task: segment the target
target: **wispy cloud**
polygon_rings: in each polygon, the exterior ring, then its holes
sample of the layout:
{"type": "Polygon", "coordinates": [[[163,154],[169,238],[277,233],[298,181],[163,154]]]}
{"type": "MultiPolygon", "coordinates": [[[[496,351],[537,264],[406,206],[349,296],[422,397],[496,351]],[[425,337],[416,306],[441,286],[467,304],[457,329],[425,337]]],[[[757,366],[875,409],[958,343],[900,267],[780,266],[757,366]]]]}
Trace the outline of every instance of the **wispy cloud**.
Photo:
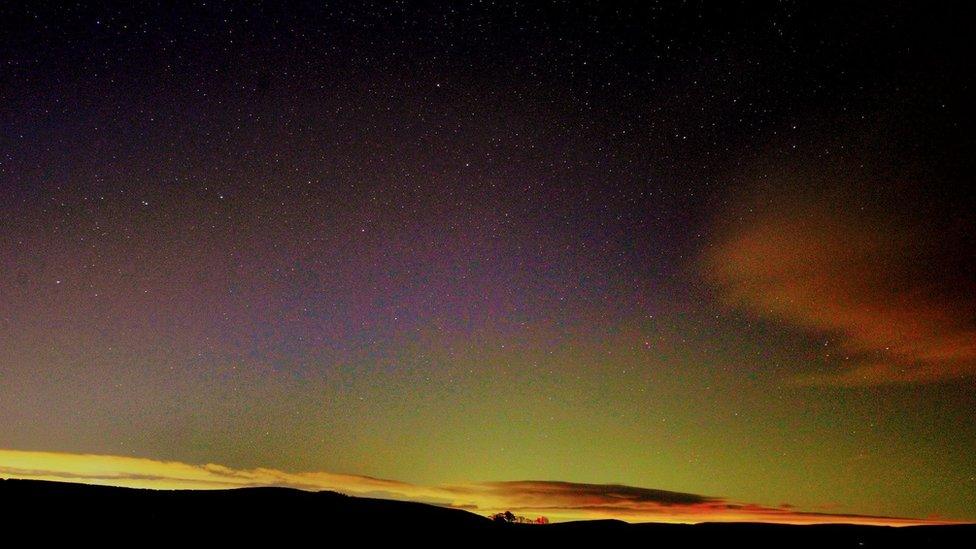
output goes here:
{"type": "Polygon", "coordinates": [[[726,304],[759,316],[821,333],[840,344],[847,365],[833,371],[796,378],[800,384],[851,385],[934,382],[976,374],[976,327],[973,316],[974,298],[966,292],[955,262],[943,253],[953,247],[939,245],[920,228],[856,211],[838,200],[769,200],[775,206],[750,213],[711,248],[704,258],[703,273],[714,283],[726,304]]]}
{"type": "Polygon", "coordinates": [[[716,501],[714,498],[693,494],[612,484],[592,484],[555,481],[508,481],[482,484],[490,489],[525,502],[542,502],[550,505],[555,502],[565,502],[577,505],[586,503],[597,504],[613,503],[619,505],[640,505],[649,503],[666,506],[699,505],[716,501]]]}
{"type": "Polygon", "coordinates": [[[544,515],[555,520],[611,518],[639,522],[763,521],[787,523],[849,522],[854,523],[900,525],[936,523],[943,521],[819,513],[798,511],[787,505],[773,507],[729,501],[724,498],[612,484],[591,484],[556,481],[523,481],[474,483],[446,486],[425,486],[362,476],[315,472],[292,473],[268,468],[236,469],[214,464],[199,465],[120,456],[0,450],[0,477],[74,482],[151,489],[220,489],[262,486],[280,486],[312,491],[331,490],[353,495],[426,502],[486,514],[509,510],[528,516],[544,515]]]}

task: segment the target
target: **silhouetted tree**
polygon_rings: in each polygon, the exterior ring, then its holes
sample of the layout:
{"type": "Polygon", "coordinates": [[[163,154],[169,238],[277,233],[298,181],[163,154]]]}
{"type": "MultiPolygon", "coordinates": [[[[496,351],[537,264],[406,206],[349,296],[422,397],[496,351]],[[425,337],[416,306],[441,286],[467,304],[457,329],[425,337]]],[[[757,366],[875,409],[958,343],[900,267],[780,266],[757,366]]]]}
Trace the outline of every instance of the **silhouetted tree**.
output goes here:
{"type": "Polygon", "coordinates": [[[497,513],[491,516],[492,520],[496,522],[507,523],[513,523],[517,521],[518,517],[510,511],[506,511],[503,513],[497,513]]]}
{"type": "Polygon", "coordinates": [[[510,524],[514,523],[521,524],[549,524],[549,519],[544,516],[540,516],[535,519],[531,519],[521,515],[515,515],[510,511],[495,513],[489,517],[493,521],[501,523],[510,524]]]}

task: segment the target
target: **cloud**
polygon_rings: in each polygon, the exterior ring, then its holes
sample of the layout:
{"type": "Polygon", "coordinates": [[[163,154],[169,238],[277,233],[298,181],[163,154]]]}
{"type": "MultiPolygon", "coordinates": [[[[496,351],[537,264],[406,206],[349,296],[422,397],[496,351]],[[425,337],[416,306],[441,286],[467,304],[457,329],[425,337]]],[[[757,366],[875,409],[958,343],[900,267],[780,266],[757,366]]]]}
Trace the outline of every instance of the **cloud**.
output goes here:
{"type": "Polygon", "coordinates": [[[137,488],[185,489],[220,489],[257,486],[284,486],[307,490],[332,490],[356,493],[384,490],[394,493],[399,489],[414,487],[404,483],[361,476],[314,472],[310,473],[289,473],[267,468],[235,469],[215,464],[194,465],[178,462],[119,456],[0,450],[0,476],[45,480],[60,480],[137,488]]]}
{"type": "Polygon", "coordinates": [[[832,371],[798,377],[795,381],[802,384],[853,385],[936,382],[976,374],[976,326],[972,312],[976,304],[959,261],[956,243],[940,239],[911,221],[873,213],[872,209],[855,207],[844,199],[777,197],[745,215],[704,255],[703,270],[725,304],[748,312],[757,317],[780,321],[840,341],[847,365],[832,371]]]}
{"type": "Polygon", "coordinates": [[[691,523],[703,522],[756,521],[797,524],[835,523],[841,522],[865,524],[902,525],[929,523],[933,521],[902,518],[798,511],[788,504],[770,506],[730,501],[724,498],[614,484],[592,484],[557,481],[513,481],[485,483],[466,488],[479,490],[490,495],[492,500],[505,501],[509,509],[524,515],[544,515],[561,520],[602,519],[610,518],[636,522],[668,522],[691,523]]]}
{"type": "Polygon", "coordinates": [[[611,518],[639,522],[761,521],[787,523],[812,523],[843,522],[896,525],[941,523],[945,521],[901,518],[802,512],[785,505],[770,507],[693,494],[612,484],[593,484],[552,481],[485,482],[446,486],[424,486],[363,476],[315,472],[292,473],[268,468],[236,469],[214,464],[199,465],[120,456],[0,450],[0,477],[74,482],[151,489],[222,489],[261,486],[280,486],[312,491],[330,490],[358,496],[416,501],[478,512],[486,515],[505,510],[532,517],[543,515],[555,520],[601,519],[611,518]]]}
{"type": "Polygon", "coordinates": [[[620,506],[637,506],[648,503],[665,506],[680,505],[697,505],[712,502],[713,498],[693,494],[612,484],[591,484],[556,481],[509,481],[484,484],[487,488],[523,502],[542,502],[550,504],[561,502],[570,502],[577,506],[585,503],[598,504],[612,504],[620,506]]]}

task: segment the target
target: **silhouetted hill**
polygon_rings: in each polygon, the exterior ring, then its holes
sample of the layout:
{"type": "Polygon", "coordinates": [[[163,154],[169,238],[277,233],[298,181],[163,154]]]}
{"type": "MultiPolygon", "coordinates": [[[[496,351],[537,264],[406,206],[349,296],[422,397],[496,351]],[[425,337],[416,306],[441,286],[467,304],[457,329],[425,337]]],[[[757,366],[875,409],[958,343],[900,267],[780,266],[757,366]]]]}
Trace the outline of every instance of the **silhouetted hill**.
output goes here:
{"type": "Polygon", "coordinates": [[[346,496],[331,492],[308,492],[284,488],[252,488],[206,491],[165,491],[129,489],[55,482],[0,480],[0,507],[7,538],[24,535],[34,542],[95,541],[101,544],[182,543],[210,542],[327,545],[364,541],[419,542],[428,545],[541,545],[675,547],[967,547],[976,541],[976,525],[903,527],[899,528],[846,525],[799,526],[740,523],[708,523],[695,525],[635,524],[609,520],[536,525],[499,524],[469,512],[416,503],[346,496]]]}

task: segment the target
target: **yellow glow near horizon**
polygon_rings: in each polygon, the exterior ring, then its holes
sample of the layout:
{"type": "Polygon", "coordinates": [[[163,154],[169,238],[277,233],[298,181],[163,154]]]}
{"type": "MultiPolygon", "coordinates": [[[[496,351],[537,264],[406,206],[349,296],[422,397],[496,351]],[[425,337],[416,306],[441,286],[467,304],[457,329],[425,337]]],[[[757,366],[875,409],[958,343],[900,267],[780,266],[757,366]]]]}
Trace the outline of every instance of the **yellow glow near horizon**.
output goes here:
{"type": "Polygon", "coordinates": [[[447,507],[470,509],[485,515],[505,510],[513,510],[530,517],[544,515],[555,521],[614,518],[634,522],[657,522],[690,523],[713,521],[756,521],[799,524],[838,522],[895,526],[947,523],[936,519],[916,519],[798,512],[788,508],[776,508],[747,504],[736,504],[716,498],[706,498],[693,502],[652,501],[647,498],[623,501],[612,494],[614,490],[639,492],[644,489],[626,487],[549,482],[474,483],[449,486],[422,486],[390,480],[323,472],[292,473],[268,468],[235,469],[215,464],[196,465],[179,462],[120,456],[8,450],[0,450],[0,478],[57,481],[134,488],[168,490],[199,489],[224,489],[263,486],[278,486],[313,491],[330,490],[357,496],[368,496],[430,503],[447,507]]]}

